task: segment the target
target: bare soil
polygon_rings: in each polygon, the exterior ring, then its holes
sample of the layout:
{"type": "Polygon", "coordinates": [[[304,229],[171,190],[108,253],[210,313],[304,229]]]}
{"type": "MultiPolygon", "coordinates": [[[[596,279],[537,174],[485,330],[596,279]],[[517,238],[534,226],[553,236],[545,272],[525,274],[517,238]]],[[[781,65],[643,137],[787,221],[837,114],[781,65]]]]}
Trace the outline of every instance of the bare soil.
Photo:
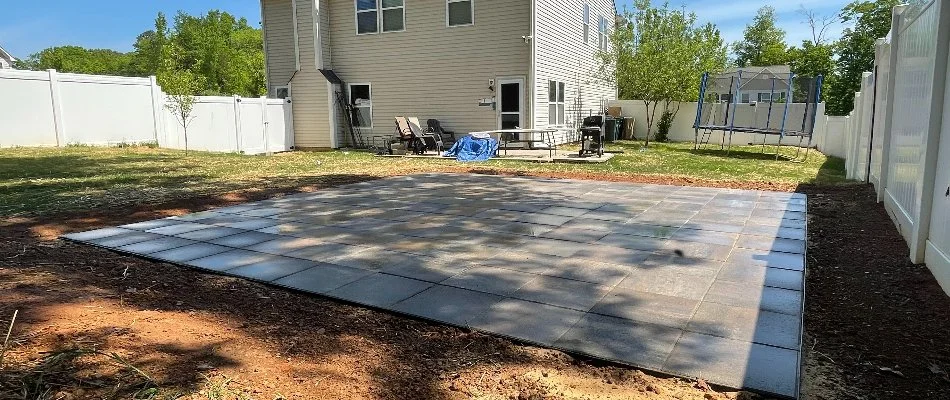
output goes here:
{"type": "MultiPolygon", "coordinates": [[[[264,190],[185,199],[176,202],[40,217],[7,219],[0,229],[0,341],[15,309],[19,311],[7,351],[0,361],[0,399],[34,398],[63,399],[151,397],[155,398],[356,399],[717,399],[756,397],[750,394],[717,390],[700,381],[672,378],[526,345],[474,332],[416,320],[242,280],[208,274],[57,240],[60,234],[180,214],[282,195],[282,190],[264,190]]],[[[818,399],[950,398],[950,347],[950,302],[924,267],[906,262],[907,250],[890,221],[863,186],[800,188],[810,196],[809,268],[806,319],[805,396],[818,399]]],[[[638,181],[714,186],[716,182],[688,182],[675,178],[644,177],[638,181]]],[[[719,182],[723,186],[776,190],[788,188],[719,182]]],[[[306,185],[304,190],[319,190],[321,185],[306,185]]]]}

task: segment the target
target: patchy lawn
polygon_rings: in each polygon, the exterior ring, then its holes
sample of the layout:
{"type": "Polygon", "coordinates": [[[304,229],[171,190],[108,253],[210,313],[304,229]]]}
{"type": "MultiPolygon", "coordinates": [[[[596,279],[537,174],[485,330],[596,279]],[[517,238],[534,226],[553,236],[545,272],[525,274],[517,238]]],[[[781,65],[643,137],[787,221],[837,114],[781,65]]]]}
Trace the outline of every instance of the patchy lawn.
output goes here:
{"type": "Polygon", "coordinates": [[[464,164],[451,160],[396,158],[380,158],[364,152],[291,152],[268,157],[144,148],[107,148],[85,147],[50,148],[13,148],[0,150],[0,216],[31,215],[169,201],[176,199],[235,191],[282,190],[305,190],[314,185],[336,184],[418,172],[470,172],[523,174],[716,186],[745,187],[778,190],[793,190],[800,183],[838,184],[844,182],[844,165],[842,160],[813,151],[805,162],[787,161],[784,157],[793,157],[795,150],[790,148],[781,149],[782,160],[775,161],[774,154],[763,154],[760,147],[737,147],[729,156],[717,149],[694,152],[691,144],[653,144],[647,151],[641,151],[639,142],[623,142],[614,145],[612,149],[624,151],[605,164],[544,164],[497,160],[476,164],[464,164]]]}

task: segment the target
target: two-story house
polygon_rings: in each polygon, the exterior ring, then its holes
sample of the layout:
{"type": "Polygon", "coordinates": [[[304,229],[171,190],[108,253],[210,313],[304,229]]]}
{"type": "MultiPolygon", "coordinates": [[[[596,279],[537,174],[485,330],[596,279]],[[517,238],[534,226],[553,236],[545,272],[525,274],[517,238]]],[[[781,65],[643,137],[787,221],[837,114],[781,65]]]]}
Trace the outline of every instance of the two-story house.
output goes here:
{"type": "Polygon", "coordinates": [[[265,46],[268,93],[273,97],[292,97],[296,147],[300,148],[338,148],[349,143],[337,96],[341,92],[345,103],[357,106],[359,118],[353,122],[364,136],[393,134],[395,115],[440,119],[445,129],[463,133],[516,127],[537,128],[568,123],[581,112],[596,112],[605,102],[616,98],[616,86],[598,78],[597,51],[608,47],[608,34],[614,25],[616,10],[613,0],[261,0],[265,46]]]}

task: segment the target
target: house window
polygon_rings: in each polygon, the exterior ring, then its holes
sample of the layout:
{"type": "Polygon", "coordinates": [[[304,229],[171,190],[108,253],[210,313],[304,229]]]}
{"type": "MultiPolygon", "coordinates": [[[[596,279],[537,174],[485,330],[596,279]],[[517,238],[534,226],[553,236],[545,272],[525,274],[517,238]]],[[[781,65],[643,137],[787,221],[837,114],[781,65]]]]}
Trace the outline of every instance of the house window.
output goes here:
{"type": "Polygon", "coordinates": [[[289,86],[278,86],[274,87],[274,97],[280,99],[285,99],[290,97],[290,90],[289,86]]]}
{"type": "Polygon", "coordinates": [[[598,38],[599,40],[598,44],[598,48],[603,51],[608,51],[608,39],[607,35],[608,25],[608,21],[602,14],[599,18],[599,33],[598,38]]]}
{"type": "Polygon", "coordinates": [[[350,102],[353,107],[353,112],[352,119],[355,127],[366,128],[372,128],[372,92],[371,85],[367,83],[350,83],[349,88],[350,102]]]}
{"type": "Polygon", "coordinates": [[[474,0],[446,0],[446,10],[447,26],[451,27],[458,26],[474,25],[474,0]]]}
{"type": "Polygon", "coordinates": [[[772,94],[773,93],[767,93],[761,92],[763,93],[758,93],[758,102],[784,102],[785,94],[784,92],[780,92],[772,94]]]}
{"type": "Polygon", "coordinates": [[[743,93],[741,96],[740,101],[741,99],[740,103],[750,103],[750,94],[746,93],[743,93]]]}
{"type": "Polygon", "coordinates": [[[582,24],[583,26],[583,40],[585,44],[589,44],[590,22],[590,8],[589,4],[585,2],[583,6],[582,24]]]}
{"type": "Polygon", "coordinates": [[[382,18],[382,32],[395,32],[405,30],[405,9],[404,0],[381,0],[382,18]]]}
{"type": "Polygon", "coordinates": [[[549,125],[563,125],[565,122],[565,82],[549,81],[549,125]]]}
{"type": "Polygon", "coordinates": [[[356,8],[356,16],[357,34],[372,34],[380,32],[396,32],[405,30],[405,7],[404,0],[355,0],[356,8]]]}

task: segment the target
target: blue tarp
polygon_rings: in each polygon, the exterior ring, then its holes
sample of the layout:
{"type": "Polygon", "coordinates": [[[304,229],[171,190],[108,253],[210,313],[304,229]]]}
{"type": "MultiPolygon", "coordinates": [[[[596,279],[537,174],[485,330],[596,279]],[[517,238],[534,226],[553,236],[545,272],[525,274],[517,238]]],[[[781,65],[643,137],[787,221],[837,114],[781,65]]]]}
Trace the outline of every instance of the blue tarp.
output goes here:
{"type": "Polygon", "coordinates": [[[449,150],[443,154],[447,157],[455,157],[459,161],[484,161],[489,159],[496,155],[498,150],[499,145],[497,140],[493,138],[478,139],[470,136],[464,136],[453,145],[449,150]]]}

